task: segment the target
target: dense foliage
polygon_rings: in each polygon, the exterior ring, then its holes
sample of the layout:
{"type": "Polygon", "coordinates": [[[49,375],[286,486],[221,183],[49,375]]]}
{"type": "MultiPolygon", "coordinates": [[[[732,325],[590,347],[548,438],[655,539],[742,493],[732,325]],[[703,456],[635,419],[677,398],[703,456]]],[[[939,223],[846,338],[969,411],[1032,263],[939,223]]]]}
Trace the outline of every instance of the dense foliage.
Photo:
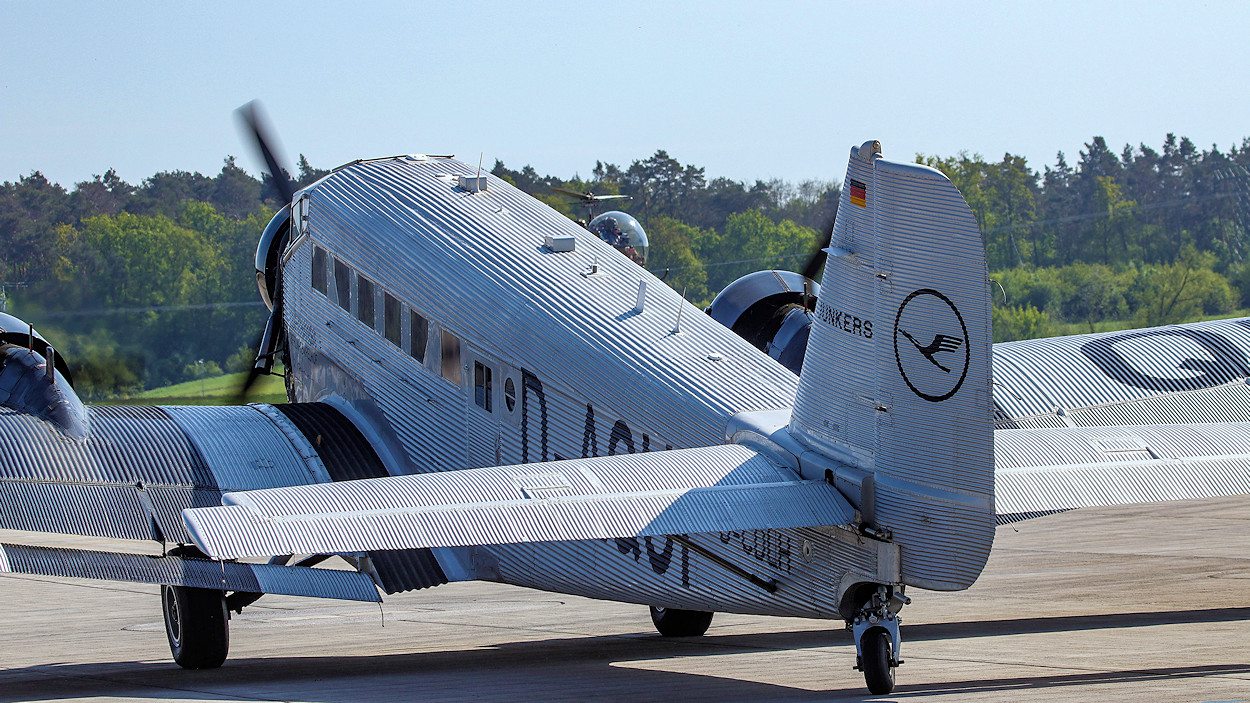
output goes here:
{"type": "MultiPolygon", "coordinates": [[[[228,157],[216,178],[188,172],[159,173],[135,187],[124,182],[111,170],[68,191],[36,172],[13,183],[0,184],[0,277],[9,311],[36,325],[68,357],[82,395],[97,399],[244,367],[267,315],[254,284],[253,261],[258,236],[277,207],[275,190],[267,179],[258,182],[228,157]]],[[[302,159],[298,182],[308,183],[324,174],[302,159]]]]}
{"type": "MultiPolygon", "coordinates": [[[[134,186],[110,171],[67,190],[37,173],[0,185],[0,278],[12,312],[38,325],[69,356],[84,395],[99,398],[189,379],[219,369],[230,371],[245,365],[267,312],[258,300],[251,266],[257,238],[277,205],[273,182],[252,178],[228,157],[216,177],[184,172],[159,173],[134,186]]],[[[995,292],[995,339],[1006,340],[1101,328],[1107,324],[1158,325],[1225,313],[1250,305],[1250,250],[1246,218],[1250,203],[1250,139],[1227,151],[1199,149],[1188,140],[1168,135],[1159,151],[1143,145],[1114,152],[1098,136],[1086,144],[1074,166],[1060,152],[1054,165],[1035,171],[1022,157],[1006,154],[998,163],[965,154],[949,157],[919,156],[917,160],[945,171],[962,190],[983,230],[992,274],[1002,289],[995,292]]],[[[706,177],[704,171],[659,151],[626,167],[597,162],[588,179],[542,176],[529,166],[515,171],[496,161],[493,172],[572,218],[588,216],[574,201],[551,191],[552,186],[631,196],[623,207],[642,221],[652,242],[650,268],[695,303],[705,303],[736,277],[758,269],[801,267],[836,214],[841,190],[835,182],[738,181],[706,177]]],[[[325,174],[301,157],[297,182],[303,185],[325,174]]]]}
{"type": "MultiPolygon", "coordinates": [[[[960,188],[983,230],[991,273],[1001,288],[995,296],[995,338],[999,341],[1101,329],[1110,321],[1136,326],[1165,324],[1232,312],[1250,305],[1250,241],[1247,237],[1250,195],[1250,138],[1233,148],[1200,150],[1189,140],[1168,134],[1159,151],[1143,144],[1114,153],[1100,136],[1090,140],[1072,166],[1061,151],[1054,165],[1035,171],[1023,157],[1006,153],[998,163],[968,153],[950,157],[917,156],[917,161],[942,170],[960,188]]],[[[652,271],[673,270],[668,282],[701,303],[739,275],[763,267],[799,267],[836,211],[840,190],[832,183],[806,182],[796,186],[778,180],[748,185],[724,179],[706,180],[702,169],[681,164],[660,150],[649,159],[634,162],[628,169],[598,162],[588,181],[539,177],[529,166],[516,172],[497,162],[493,171],[573,217],[579,214],[565,199],[549,194],[549,185],[631,195],[630,211],[640,218],[653,240],[652,271]]]]}

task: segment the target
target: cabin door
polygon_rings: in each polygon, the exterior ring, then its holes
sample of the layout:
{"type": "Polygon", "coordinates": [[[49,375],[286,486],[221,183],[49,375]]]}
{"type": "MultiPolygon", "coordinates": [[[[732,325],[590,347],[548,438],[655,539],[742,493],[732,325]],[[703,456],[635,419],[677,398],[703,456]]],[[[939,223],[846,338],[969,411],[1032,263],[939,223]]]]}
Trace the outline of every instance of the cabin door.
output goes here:
{"type": "Polygon", "coordinates": [[[467,425],[468,465],[472,467],[495,466],[503,463],[500,424],[504,411],[502,406],[505,401],[501,386],[506,372],[501,363],[480,350],[469,348],[465,356],[463,369],[466,376],[465,385],[468,392],[467,425]]]}

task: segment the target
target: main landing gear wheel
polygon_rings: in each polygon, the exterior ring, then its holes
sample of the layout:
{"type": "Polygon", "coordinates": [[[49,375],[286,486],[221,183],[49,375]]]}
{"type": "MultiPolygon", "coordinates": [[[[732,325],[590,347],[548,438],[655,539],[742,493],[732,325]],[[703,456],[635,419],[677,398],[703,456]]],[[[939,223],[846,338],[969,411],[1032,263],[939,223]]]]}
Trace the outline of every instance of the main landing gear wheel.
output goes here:
{"type": "Polygon", "coordinates": [[[892,693],[895,683],[892,647],[890,635],[884,628],[873,628],[866,631],[861,639],[861,665],[868,690],[875,695],[882,695],[892,693]]]}
{"type": "Polygon", "coordinates": [[[164,585],[161,590],[165,629],[174,661],[180,666],[187,669],[208,669],[220,667],[227,657],[229,646],[228,614],[224,591],[207,589],[164,585]]]}
{"type": "Polygon", "coordinates": [[[651,605],[650,610],[652,620],[659,634],[666,637],[683,637],[702,636],[710,626],[714,614],[710,612],[655,607],[651,605]]]}

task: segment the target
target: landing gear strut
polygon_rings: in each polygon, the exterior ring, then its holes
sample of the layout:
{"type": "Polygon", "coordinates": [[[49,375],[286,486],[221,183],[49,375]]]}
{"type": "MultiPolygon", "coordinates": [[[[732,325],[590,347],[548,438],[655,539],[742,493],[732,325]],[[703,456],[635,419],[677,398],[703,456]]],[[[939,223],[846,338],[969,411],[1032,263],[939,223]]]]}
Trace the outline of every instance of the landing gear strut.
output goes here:
{"type": "Polygon", "coordinates": [[[224,591],[207,589],[164,585],[161,590],[165,628],[172,655],[178,665],[187,669],[208,669],[220,667],[227,657],[229,646],[228,613],[224,591]]]}
{"type": "Polygon", "coordinates": [[[872,694],[881,695],[891,693],[895,685],[894,669],[904,662],[899,657],[901,642],[898,613],[903,606],[910,603],[910,599],[903,595],[901,587],[896,591],[890,586],[879,586],[869,599],[860,606],[853,619],[847,622],[848,628],[852,630],[857,649],[857,664],[854,668],[863,672],[868,689],[872,694]]]}
{"type": "Polygon", "coordinates": [[[709,627],[713,617],[713,613],[709,612],[663,608],[651,606],[650,611],[653,622],[658,632],[664,637],[686,637],[703,635],[709,627]]]}

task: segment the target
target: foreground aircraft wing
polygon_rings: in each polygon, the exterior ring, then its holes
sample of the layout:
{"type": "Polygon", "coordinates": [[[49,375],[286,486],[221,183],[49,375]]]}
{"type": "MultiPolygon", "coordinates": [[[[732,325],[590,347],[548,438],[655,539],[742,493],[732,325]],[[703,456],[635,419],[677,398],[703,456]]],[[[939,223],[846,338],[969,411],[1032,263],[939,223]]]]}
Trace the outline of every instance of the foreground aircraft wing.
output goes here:
{"type": "MultiPolygon", "coordinates": [[[[76,438],[62,427],[31,413],[0,406],[0,530],[10,531],[0,545],[0,573],[21,573],[155,583],[246,592],[377,600],[375,583],[366,573],[264,564],[219,565],[179,549],[160,556],[37,546],[38,533],[179,544],[191,543],[181,517],[184,508],[220,506],[223,493],[385,475],[385,468],[363,435],[337,410],[320,402],[285,405],[152,407],[148,406],[79,406],[85,430],[76,438]]],[[[447,582],[427,549],[370,554],[378,584],[389,593],[447,582]]],[[[19,365],[12,357],[27,351],[12,352],[0,375],[0,395],[19,365]]]]}
{"type": "Polygon", "coordinates": [[[1212,424],[1058,428],[1023,430],[1000,430],[995,433],[996,460],[995,481],[996,513],[1000,524],[1077,508],[1250,494],[1250,423],[1216,423],[1212,424]]]}
{"type": "Polygon", "coordinates": [[[424,474],[225,494],[222,507],[189,509],[182,513],[190,535],[205,553],[218,559],[298,553],[337,553],[373,550],[578,540],[755,529],[843,525],[851,523],[854,510],[835,489],[823,481],[807,481],[740,445],[709,447],[424,474]]]}

